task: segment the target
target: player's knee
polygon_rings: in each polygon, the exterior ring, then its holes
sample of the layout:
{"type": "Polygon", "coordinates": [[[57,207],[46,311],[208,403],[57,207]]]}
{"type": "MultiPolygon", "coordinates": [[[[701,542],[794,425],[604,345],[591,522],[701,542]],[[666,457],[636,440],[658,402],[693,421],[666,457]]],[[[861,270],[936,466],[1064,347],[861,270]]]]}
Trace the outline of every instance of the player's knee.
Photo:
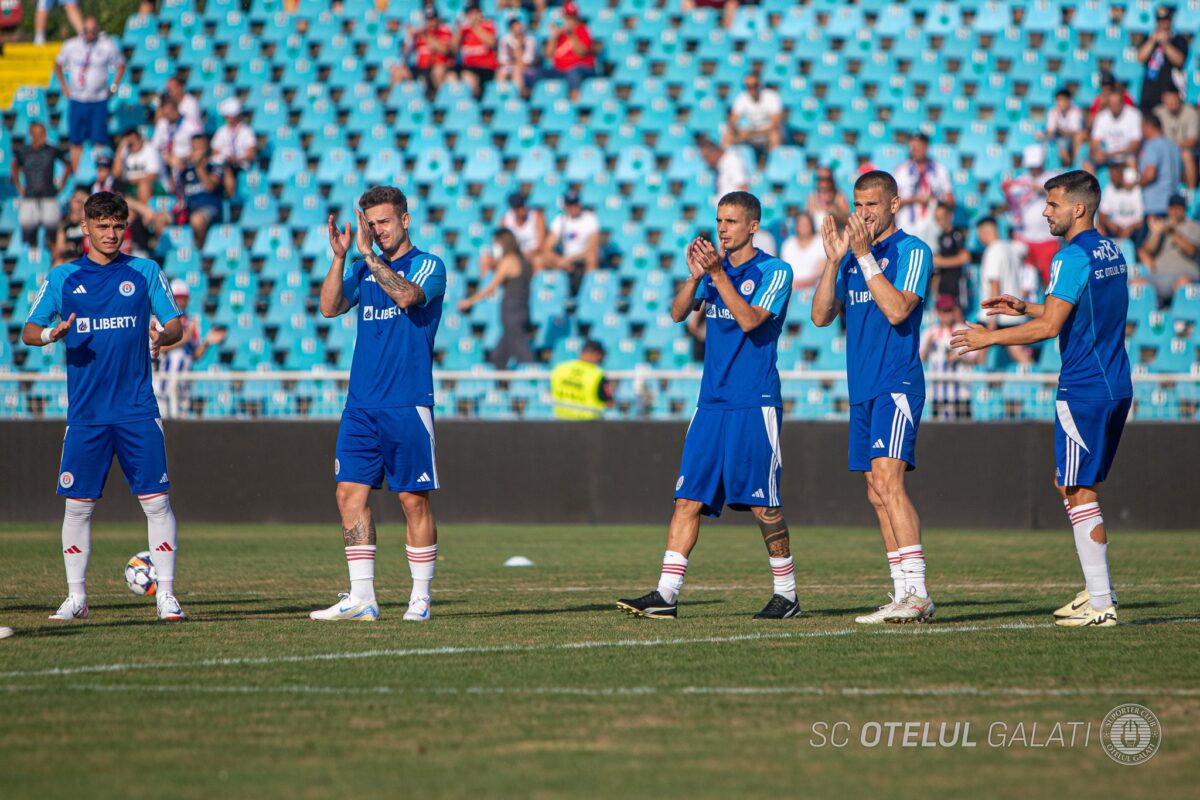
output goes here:
{"type": "Polygon", "coordinates": [[[423,493],[399,492],[398,496],[404,512],[406,516],[419,515],[423,515],[429,513],[429,499],[427,494],[423,493]]]}
{"type": "Polygon", "coordinates": [[[370,495],[360,492],[356,487],[339,482],[336,489],[335,496],[338,507],[343,516],[352,515],[356,518],[359,513],[365,509],[366,504],[365,499],[370,495]]]}
{"type": "Polygon", "coordinates": [[[675,499],[675,515],[687,518],[700,516],[703,507],[703,503],[699,501],[682,498],[675,499]]]}
{"type": "Polygon", "coordinates": [[[139,501],[144,512],[147,517],[159,517],[164,516],[170,512],[169,494],[160,494],[138,497],[139,501]]]}

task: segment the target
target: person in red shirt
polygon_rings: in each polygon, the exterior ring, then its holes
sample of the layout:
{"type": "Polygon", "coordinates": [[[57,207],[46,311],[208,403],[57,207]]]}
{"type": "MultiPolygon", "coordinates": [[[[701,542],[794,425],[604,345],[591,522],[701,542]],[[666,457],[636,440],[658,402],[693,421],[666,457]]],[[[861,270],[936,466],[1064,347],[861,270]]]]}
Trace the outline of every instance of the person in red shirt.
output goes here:
{"type": "Polygon", "coordinates": [[[392,84],[402,80],[420,79],[425,85],[427,93],[431,97],[445,80],[455,78],[454,69],[456,61],[455,38],[453,30],[440,17],[435,7],[428,5],[425,9],[425,25],[420,28],[410,28],[401,62],[392,68],[392,84]]]}
{"type": "Polygon", "coordinates": [[[464,19],[455,36],[454,47],[459,55],[461,66],[460,77],[470,88],[477,98],[481,96],[483,85],[495,78],[498,65],[498,42],[496,25],[494,21],[485,18],[481,10],[479,0],[468,0],[464,7],[464,19]]]}
{"type": "Polygon", "coordinates": [[[569,0],[562,7],[562,19],[551,25],[545,48],[546,58],[551,62],[551,75],[555,73],[567,81],[572,101],[577,99],[580,86],[585,79],[596,75],[596,57],[597,47],[588,28],[580,17],[577,4],[569,0]]]}

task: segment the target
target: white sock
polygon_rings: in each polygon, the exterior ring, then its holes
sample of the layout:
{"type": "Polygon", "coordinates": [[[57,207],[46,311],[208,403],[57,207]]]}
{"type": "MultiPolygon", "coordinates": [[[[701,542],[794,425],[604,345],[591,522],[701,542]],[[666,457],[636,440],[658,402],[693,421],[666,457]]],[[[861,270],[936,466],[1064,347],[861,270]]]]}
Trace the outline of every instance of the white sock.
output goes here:
{"type": "Polygon", "coordinates": [[[156,595],[173,595],[177,549],[177,526],[168,495],[164,494],[144,499],[139,499],[148,522],[148,541],[157,581],[156,595]]]}
{"type": "Polygon", "coordinates": [[[438,547],[436,543],[430,546],[417,548],[406,546],[407,556],[413,583],[411,599],[421,598],[430,599],[430,586],[435,572],[438,547]]]}
{"type": "Polygon", "coordinates": [[[1110,578],[1107,560],[1107,544],[1096,543],[1091,537],[1092,530],[1104,523],[1099,503],[1088,503],[1071,508],[1069,513],[1072,524],[1076,547],[1093,610],[1104,610],[1112,604],[1110,578]]]}
{"type": "Polygon", "coordinates": [[[918,544],[899,548],[898,552],[900,556],[904,579],[904,586],[905,592],[914,591],[918,597],[924,598],[928,596],[925,583],[925,576],[926,568],[922,545],[918,544]]]}
{"type": "Polygon", "coordinates": [[[785,558],[770,557],[769,561],[773,577],[774,593],[783,596],[792,601],[796,601],[796,585],[793,558],[789,556],[785,558]]]}
{"type": "Polygon", "coordinates": [[[661,574],[657,589],[659,593],[667,603],[671,604],[675,603],[684,583],[688,563],[688,559],[678,552],[667,550],[664,555],[661,574]]]}
{"type": "Polygon", "coordinates": [[[376,552],[376,545],[345,546],[345,555],[347,560],[351,585],[351,598],[366,602],[376,602],[374,587],[374,567],[376,552]]]}
{"type": "Polygon", "coordinates": [[[86,599],[86,576],[90,551],[91,518],[96,502],[67,498],[65,502],[65,509],[62,533],[63,556],[69,593],[82,599],[86,599]]]}
{"type": "Polygon", "coordinates": [[[901,565],[901,557],[899,551],[888,551],[887,556],[890,576],[893,582],[893,597],[897,602],[904,596],[905,590],[905,576],[903,568],[901,565]]]}

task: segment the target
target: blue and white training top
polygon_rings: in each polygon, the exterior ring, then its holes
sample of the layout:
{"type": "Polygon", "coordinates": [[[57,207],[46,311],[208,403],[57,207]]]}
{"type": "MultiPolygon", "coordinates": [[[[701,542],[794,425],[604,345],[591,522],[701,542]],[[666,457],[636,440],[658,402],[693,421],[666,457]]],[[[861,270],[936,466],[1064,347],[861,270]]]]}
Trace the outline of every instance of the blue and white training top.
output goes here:
{"type": "Polygon", "coordinates": [[[930,248],[917,237],[899,230],[871,247],[871,252],[887,280],[898,290],[916,294],[921,300],[906,319],[897,325],[892,325],[877,304],[867,285],[853,252],[848,252],[839,268],[835,289],[837,299],[843,304],[847,331],[846,346],[849,399],[851,404],[864,403],[882,394],[899,393],[925,396],[924,375],[919,353],[921,324],[925,298],[934,262],[930,248]]]}
{"type": "Polygon", "coordinates": [[[792,288],[792,269],[786,262],[757,250],[756,255],[738,267],[733,267],[727,257],[722,265],[732,284],[748,303],[769,310],[772,316],[748,334],[742,330],[723,301],[709,276],[703,276],[697,288],[695,299],[706,304],[706,330],[704,368],[698,403],[699,408],[736,409],[771,407],[782,407],[780,380],[777,365],[777,343],[784,326],[792,288]]]}
{"type": "Polygon", "coordinates": [[[112,424],[158,418],[159,408],[152,387],[149,334],[152,314],[163,325],[181,315],[157,262],[121,254],[109,264],[99,265],[86,256],[52,270],[38,293],[26,322],[49,328],[56,318],[66,320],[74,313],[75,321],[65,338],[68,385],[68,425],[112,424]]]}
{"type": "Polygon", "coordinates": [[[1062,361],[1058,393],[1059,400],[1112,400],[1132,397],[1132,386],[1130,366],[1124,343],[1129,301],[1127,265],[1120,248],[1091,228],[1078,234],[1056,254],[1051,266],[1051,279],[1047,294],[1075,305],[1059,333],[1059,344],[1062,361]]]}
{"type": "Polygon", "coordinates": [[[432,371],[435,336],[441,319],[447,276],[445,265],[438,256],[414,248],[390,263],[392,270],[424,290],[425,303],[402,310],[378,284],[364,260],[354,260],[344,275],[343,294],[351,306],[359,305],[357,338],[352,362],[346,408],[374,408],[434,406],[434,395],[432,371]]]}

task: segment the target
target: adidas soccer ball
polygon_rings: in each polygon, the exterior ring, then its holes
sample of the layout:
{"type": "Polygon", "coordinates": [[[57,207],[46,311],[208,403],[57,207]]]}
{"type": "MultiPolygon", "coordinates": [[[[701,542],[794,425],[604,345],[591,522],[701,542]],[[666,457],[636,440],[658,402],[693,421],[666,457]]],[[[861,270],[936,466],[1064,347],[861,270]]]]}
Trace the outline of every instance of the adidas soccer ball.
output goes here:
{"type": "Polygon", "coordinates": [[[135,594],[145,596],[151,596],[155,594],[157,582],[156,577],[156,571],[149,551],[142,551],[130,558],[125,567],[124,574],[129,589],[135,594]]]}

